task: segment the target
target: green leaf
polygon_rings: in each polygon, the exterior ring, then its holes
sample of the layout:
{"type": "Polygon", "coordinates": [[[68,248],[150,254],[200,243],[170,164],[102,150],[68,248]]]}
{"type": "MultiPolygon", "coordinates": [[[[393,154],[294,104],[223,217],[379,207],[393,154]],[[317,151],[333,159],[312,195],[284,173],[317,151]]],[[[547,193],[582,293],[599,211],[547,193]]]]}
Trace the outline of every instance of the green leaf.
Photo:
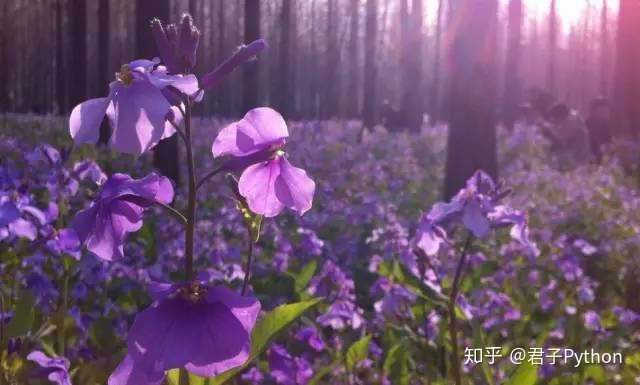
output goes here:
{"type": "Polygon", "coordinates": [[[538,376],[537,374],[538,368],[532,364],[529,359],[521,364],[509,378],[504,385],[533,385],[537,382],[538,376]]]}
{"type": "Polygon", "coordinates": [[[193,374],[189,373],[188,375],[189,381],[189,385],[205,385],[207,381],[207,379],[197,376],[193,374]]]}
{"type": "Polygon", "coordinates": [[[167,370],[166,376],[167,384],[170,385],[180,385],[180,369],[173,369],[168,371],[167,370]]]}
{"type": "Polygon", "coordinates": [[[316,271],[317,267],[317,262],[314,260],[304,266],[298,274],[292,274],[295,283],[294,286],[296,292],[299,292],[305,289],[314,275],[316,271]]]}
{"type": "MultiPolygon", "coordinates": [[[[471,324],[473,333],[473,337],[474,345],[478,347],[483,346],[487,346],[485,337],[482,328],[477,319],[471,319],[471,324]]],[[[482,360],[481,365],[482,371],[484,375],[485,379],[489,385],[495,385],[493,372],[487,360],[482,360]]]]}
{"type": "Polygon", "coordinates": [[[345,358],[345,364],[347,371],[352,372],[357,364],[361,361],[367,358],[369,351],[369,344],[371,339],[371,335],[367,335],[359,340],[352,344],[347,351],[345,358]]]}
{"type": "Polygon", "coordinates": [[[252,348],[250,357],[245,364],[225,372],[209,380],[209,385],[218,385],[222,384],[233,377],[241,371],[253,360],[262,354],[266,349],[270,341],[280,332],[301,316],[306,311],[319,303],[323,298],[316,298],[311,300],[290,304],[281,305],[266,314],[256,325],[252,334],[252,348]]]}
{"type": "Polygon", "coordinates": [[[398,343],[391,347],[391,348],[388,352],[383,365],[383,372],[391,379],[393,384],[404,385],[409,385],[408,353],[402,343],[398,343]]]}
{"type": "Polygon", "coordinates": [[[35,314],[34,297],[27,291],[23,291],[14,307],[14,315],[7,327],[6,331],[9,338],[13,338],[27,334],[31,329],[33,325],[35,314]]]}

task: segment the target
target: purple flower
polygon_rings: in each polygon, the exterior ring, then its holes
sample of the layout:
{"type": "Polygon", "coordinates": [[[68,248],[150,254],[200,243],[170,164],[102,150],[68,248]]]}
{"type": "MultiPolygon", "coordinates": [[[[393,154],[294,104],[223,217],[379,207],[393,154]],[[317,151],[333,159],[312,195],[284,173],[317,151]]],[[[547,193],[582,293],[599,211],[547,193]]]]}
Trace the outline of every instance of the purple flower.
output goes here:
{"type": "Polygon", "coordinates": [[[168,71],[173,74],[184,73],[188,73],[194,68],[196,61],[196,55],[199,42],[200,32],[193,24],[193,20],[192,16],[188,14],[183,14],[179,27],[173,24],[163,26],[159,19],[153,19],[151,23],[152,32],[163,63],[167,66],[168,71]]]}
{"type": "Polygon", "coordinates": [[[160,66],[154,69],[157,63],[149,60],[137,60],[122,66],[116,80],[110,84],[110,91],[107,97],[87,100],[74,108],[70,117],[70,132],[76,144],[97,142],[99,138],[99,127],[106,113],[112,129],[109,146],[117,151],[139,155],[151,148],[160,140],[171,135],[175,132],[172,125],[166,119],[176,115],[171,105],[162,92],[165,88],[170,87],[179,91],[186,95],[191,95],[198,91],[198,83],[195,75],[168,75],[165,67],[160,66]]]}
{"type": "Polygon", "coordinates": [[[27,359],[33,361],[38,364],[41,368],[37,373],[36,376],[40,377],[40,376],[48,378],[48,380],[59,385],[71,385],[71,381],[69,373],[69,369],[70,365],[68,360],[62,357],[58,358],[50,358],[40,351],[32,351],[27,357],[27,359]]]}
{"type": "Polygon", "coordinates": [[[295,336],[296,339],[300,341],[306,342],[311,348],[317,352],[319,352],[325,349],[325,344],[320,335],[317,329],[313,326],[309,326],[300,330],[295,336]]]}
{"type": "Polygon", "coordinates": [[[589,310],[584,313],[584,317],[585,327],[588,329],[595,331],[602,331],[602,328],[599,315],[594,311],[593,310],[589,310]]]}
{"type": "Polygon", "coordinates": [[[222,79],[228,75],[235,69],[242,64],[257,55],[267,47],[266,41],[262,39],[258,39],[247,45],[240,46],[233,56],[230,57],[213,70],[202,77],[202,85],[204,89],[213,89],[222,79]]]}
{"type": "Polygon", "coordinates": [[[58,231],[53,238],[47,241],[46,245],[53,254],[58,255],[62,255],[63,253],[67,253],[77,260],[80,260],[81,242],[75,230],[71,228],[66,228],[58,231]]]}
{"type": "Polygon", "coordinates": [[[242,172],[238,185],[239,193],[246,199],[250,209],[254,212],[269,217],[277,216],[286,206],[302,214],[311,208],[316,185],[302,169],[292,166],[288,161],[282,149],[289,134],[283,117],[272,109],[263,107],[251,110],[242,119],[227,126],[220,131],[213,144],[212,149],[214,157],[229,155],[236,158],[226,164],[228,168],[235,168],[250,165],[242,172]]]}
{"type": "Polygon", "coordinates": [[[278,385],[305,385],[313,375],[313,371],[308,361],[302,357],[293,358],[282,345],[273,344],[269,350],[268,355],[270,373],[278,385]]]}
{"type": "Polygon", "coordinates": [[[142,214],[144,210],[155,202],[166,204],[170,203],[173,199],[174,192],[171,183],[167,178],[152,173],[144,178],[136,180],[125,174],[114,174],[102,187],[97,198],[89,208],[82,211],[77,214],[72,224],[82,242],[87,245],[88,249],[104,260],[115,260],[123,257],[123,244],[127,233],[139,230],[142,225],[142,214]]]}
{"type": "Polygon", "coordinates": [[[198,376],[211,377],[245,363],[250,354],[250,336],[261,307],[259,302],[254,298],[241,296],[224,287],[211,287],[196,283],[187,285],[155,284],[151,291],[155,301],[151,306],[137,315],[127,337],[128,355],[109,379],[109,385],[143,385],[160,383],[164,377],[165,371],[176,368],[183,368],[198,376]]]}

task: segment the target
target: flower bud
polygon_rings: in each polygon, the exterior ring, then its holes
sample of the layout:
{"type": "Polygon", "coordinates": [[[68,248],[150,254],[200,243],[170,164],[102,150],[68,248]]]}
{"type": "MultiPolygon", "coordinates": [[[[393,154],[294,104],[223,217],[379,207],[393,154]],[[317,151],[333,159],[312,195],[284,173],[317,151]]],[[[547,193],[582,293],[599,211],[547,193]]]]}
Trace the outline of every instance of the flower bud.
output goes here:
{"type": "Polygon", "coordinates": [[[240,65],[254,57],[261,52],[267,47],[266,41],[263,39],[258,39],[247,45],[240,46],[236,53],[210,72],[204,75],[202,82],[202,87],[205,89],[210,89],[215,87],[224,77],[228,75],[240,65]]]}

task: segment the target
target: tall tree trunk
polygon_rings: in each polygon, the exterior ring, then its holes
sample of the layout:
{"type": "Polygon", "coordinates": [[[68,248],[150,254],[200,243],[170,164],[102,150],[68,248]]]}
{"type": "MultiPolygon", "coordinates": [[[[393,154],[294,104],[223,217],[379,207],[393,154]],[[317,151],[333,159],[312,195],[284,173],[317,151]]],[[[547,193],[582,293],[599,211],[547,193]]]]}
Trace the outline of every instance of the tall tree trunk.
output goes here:
{"type": "MultiPolygon", "coordinates": [[[[98,74],[97,78],[99,86],[98,88],[99,96],[107,95],[109,82],[112,77],[109,70],[110,48],[110,32],[109,28],[110,24],[110,15],[109,0],[99,0],[98,9],[98,66],[97,70],[98,74]]],[[[105,118],[101,124],[98,144],[107,145],[110,135],[110,126],[105,118]]]]}
{"type": "Polygon", "coordinates": [[[434,64],[433,79],[430,104],[430,119],[432,124],[436,123],[440,117],[441,104],[440,99],[441,75],[441,52],[442,30],[443,10],[444,0],[438,0],[438,7],[437,7],[435,39],[434,56],[434,64]]]}
{"type": "Polygon", "coordinates": [[[377,49],[377,34],[378,0],[367,0],[366,4],[365,39],[364,45],[365,49],[364,80],[363,118],[365,127],[371,127],[375,125],[376,121],[376,97],[377,65],[376,61],[377,57],[376,53],[377,49]]]}
{"type": "MultiPolygon", "coordinates": [[[[226,28],[227,27],[225,7],[224,1],[218,1],[218,17],[217,41],[218,45],[217,50],[219,54],[218,61],[222,60],[230,53],[226,51],[226,37],[227,33],[226,28]]],[[[227,82],[222,82],[217,86],[219,87],[218,92],[215,93],[217,111],[215,113],[229,116],[231,112],[229,90],[227,82]]]]}
{"type": "MultiPolygon", "coordinates": [[[[258,103],[260,89],[258,61],[254,61],[245,65],[243,73],[243,108],[244,112],[256,107],[258,103]]],[[[260,38],[260,0],[245,0],[244,5],[244,39],[247,44],[259,38],[260,38]]]]}
{"type": "Polygon", "coordinates": [[[87,31],[87,25],[86,21],[87,15],[86,0],[70,0],[68,4],[70,8],[70,39],[73,50],[73,54],[69,56],[69,68],[73,70],[73,76],[68,76],[70,96],[70,105],[74,106],[80,103],[86,99],[87,69],[87,47],[86,43],[87,31]]]}
{"type": "Polygon", "coordinates": [[[291,0],[283,0],[280,17],[280,38],[278,74],[277,101],[277,105],[279,110],[285,117],[290,118],[291,108],[294,104],[291,90],[293,85],[291,79],[292,72],[291,69],[291,25],[292,7],[291,0]]]}
{"type": "Polygon", "coordinates": [[[359,62],[359,22],[360,0],[351,0],[350,19],[349,44],[348,54],[349,60],[348,77],[349,75],[348,88],[352,93],[348,99],[347,97],[347,107],[345,115],[350,118],[358,117],[359,113],[359,106],[360,96],[358,90],[360,72],[358,68],[359,62]]]}
{"type": "Polygon", "coordinates": [[[9,92],[8,79],[9,60],[8,41],[9,29],[8,31],[9,6],[8,1],[4,1],[0,6],[0,23],[3,27],[0,31],[0,68],[5,69],[0,71],[0,112],[4,112],[9,110],[9,103],[8,96],[9,92]]]}
{"type": "Polygon", "coordinates": [[[510,0],[509,4],[508,19],[508,41],[505,73],[504,108],[504,120],[505,124],[508,128],[512,129],[517,116],[517,108],[521,101],[522,91],[520,75],[521,42],[523,15],[523,5],[522,0],[510,0]]]}
{"type": "Polygon", "coordinates": [[[615,114],[623,133],[637,138],[640,134],[640,88],[640,44],[640,7],[640,2],[636,0],[620,0],[620,4],[618,20],[617,51],[617,56],[615,80],[615,114]]]}
{"type": "Polygon", "coordinates": [[[64,69],[64,40],[63,35],[64,27],[64,0],[57,0],[55,8],[56,20],[55,34],[56,48],[55,56],[56,88],[57,113],[64,113],[68,110],[67,102],[66,73],[64,69]]]}
{"type": "MultiPolygon", "coordinates": [[[[155,16],[165,22],[169,21],[170,7],[169,0],[156,0],[152,1],[144,0],[137,0],[136,5],[136,57],[148,59],[159,56],[151,31],[150,22],[155,16]]],[[[154,147],[154,166],[159,170],[161,174],[171,178],[178,187],[180,183],[178,134],[161,141],[154,147]]]]}
{"type": "Polygon", "coordinates": [[[557,58],[557,38],[558,34],[557,32],[558,26],[557,13],[556,0],[551,0],[549,15],[549,22],[548,49],[549,55],[548,59],[547,80],[547,91],[551,93],[555,97],[557,97],[557,82],[556,78],[557,58]]]}
{"type": "Polygon", "coordinates": [[[495,123],[496,87],[496,73],[497,15],[498,7],[497,0],[458,0],[454,12],[454,22],[457,27],[450,53],[452,66],[450,86],[450,95],[449,129],[444,196],[449,199],[464,185],[466,181],[476,170],[481,169],[493,176],[497,176],[496,132],[495,123]]]}
{"type": "Polygon", "coordinates": [[[323,80],[323,102],[321,108],[323,118],[328,119],[336,114],[338,107],[338,94],[340,77],[338,73],[339,55],[340,53],[338,43],[338,30],[337,15],[338,11],[337,7],[336,0],[327,0],[327,12],[325,37],[327,42],[327,50],[325,55],[323,80]]]}
{"type": "Polygon", "coordinates": [[[611,61],[610,62],[609,35],[608,4],[607,0],[603,0],[602,4],[600,26],[600,74],[599,91],[603,96],[607,96],[609,93],[609,69],[611,61]]]}
{"type": "Polygon", "coordinates": [[[404,44],[405,50],[403,57],[405,68],[403,75],[404,88],[403,103],[404,117],[406,126],[411,130],[418,131],[422,125],[424,109],[423,101],[424,101],[422,77],[423,39],[422,29],[423,25],[423,0],[412,0],[411,12],[405,24],[409,27],[405,32],[406,43],[404,44]]]}

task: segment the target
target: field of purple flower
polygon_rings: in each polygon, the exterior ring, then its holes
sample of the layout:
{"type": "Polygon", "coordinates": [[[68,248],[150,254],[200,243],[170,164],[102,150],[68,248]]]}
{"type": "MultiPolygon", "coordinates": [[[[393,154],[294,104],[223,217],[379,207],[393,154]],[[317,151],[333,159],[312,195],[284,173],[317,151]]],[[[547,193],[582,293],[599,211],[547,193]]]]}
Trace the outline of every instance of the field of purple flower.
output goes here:
{"type": "MultiPolygon", "coordinates": [[[[497,202],[487,179],[472,180],[466,190],[449,204],[437,204],[444,157],[445,127],[426,128],[420,134],[389,134],[380,129],[362,136],[359,122],[290,122],[290,161],[306,170],[317,186],[312,208],[302,216],[290,211],[262,220],[259,241],[254,245],[249,292],[261,303],[262,311],[258,317],[263,345],[230,383],[296,384],[347,383],[377,384],[448,383],[451,371],[450,294],[457,281],[457,346],[464,382],[522,384],[635,383],[640,373],[637,291],[640,201],[633,183],[618,166],[592,166],[561,173],[544,164],[544,140],[525,127],[501,139],[502,180],[512,192],[497,202]],[[514,364],[508,355],[515,347],[622,353],[624,364],[557,362],[527,360],[514,364]],[[501,356],[492,364],[470,361],[469,348],[501,347],[501,356]],[[462,252],[468,256],[463,277],[455,279],[462,252]],[[295,303],[292,314],[272,313],[279,305],[295,303]]],[[[71,226],[77,213],[98,197],[100,187],[111,174],[124,171],[139,179],[151,171],[148,156],[135,158],[88,146],[66,152],[72,142],[63,135],[65,122],[55,118],[4,116],[2,122],[1,202],[2,382],[7,384],[38,383],[37,372],[57,383],[104,384],[127,351],[127,337],[136,314],[158,298],[156,282],[183,282],[184,238],[180,221],[166,215],[161,207],[148,207],[141,228],[126,237],[122,258],[102,258],[82,247],[71,226]],[[41,133],[37,144],[32,140],[35,129],[41,133]],[[68,361],[55,361],[46,357],[65,357],[68,361]]],[[[221,175],[198,191],[199,218],[195,232],[195,270],[202,285],[225,285],[239,294],[243,284],[247,249],[246,219],[256,220],[247,210],[239,210],[233,190],[221,175]]],[[[196,165],[208,171],[217,166],[209,147],[225,121],[194,119],[196,165]]],[[[185,186],[175,187],[174,208],[186,209],[185,186]]],[[[181,339],[160,342],[167,354],[180,354],[181,339]]],[[[189,383],[176,371],[168,373],[167,383],[189,383]]],[[[218,384],[222,379],[202,380],[191,375],[191,384],[218,384]]]]}
{"type": "Polygon", "coordinates": [[[447,127],[424,127],[421,133],[388,133],[381,127],[365,131],[358,121],[287,122],[271,108],[256,108],[236,122],[193,118],[203,92],[263,47],[261,40],[250,44],[200,80],[177,65],[176,50],[162,51],[162,38],[158,44],[166,67],[156,61],[138,60],[122,66],[108,96],[77,105],[69,119],[5,115],[0,122],[0,384],[106,384],[112,385],[321,384],[629,384],[640,383],[640,301],[638,293],[640,204],[636,182],[615,159],[562,172],[550,166],[545,142],[534,127],[521,126],[500,138],[501,181],[494,181],[479,169],[451,201],[440,202],[447,127]],[[152,170],[148,152],[160,139],[177,134],[184,143],[183,182],[180,186],[152,170]],[[105,113],[113,128],[108,145],[94,146],[105,113]]]}

